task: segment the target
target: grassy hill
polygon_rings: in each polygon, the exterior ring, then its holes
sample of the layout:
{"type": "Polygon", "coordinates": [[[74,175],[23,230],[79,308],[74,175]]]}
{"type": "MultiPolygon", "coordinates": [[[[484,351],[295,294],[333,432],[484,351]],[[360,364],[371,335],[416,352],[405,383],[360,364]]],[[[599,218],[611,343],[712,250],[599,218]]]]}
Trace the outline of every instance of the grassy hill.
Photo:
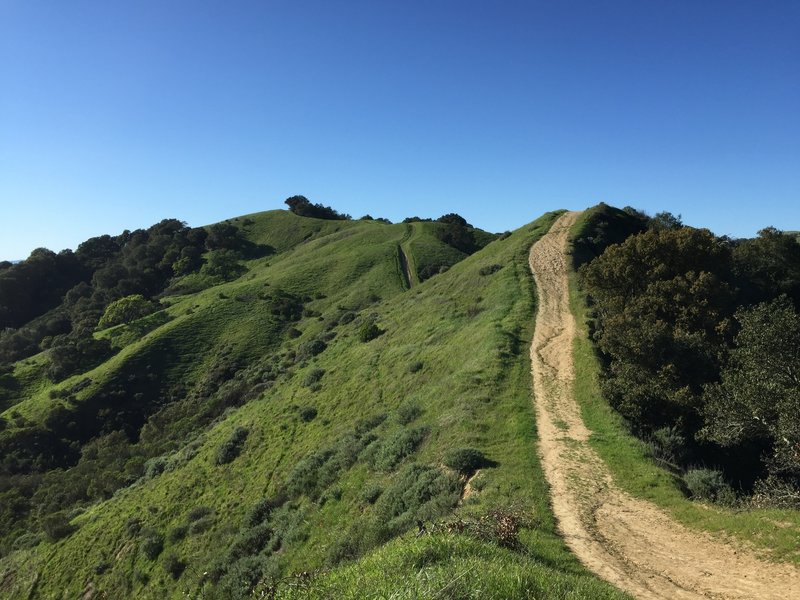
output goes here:
{"type": "Polygon", "coordinates": [[[530,245],[549,228],[558,213],[551,213],[501,239],[475,230],[478,250],[470,255],[441,241],[437,223],[423,222],[391,225],[375,221],[326,221],[275,210],[230,220],[252,243],[270,251],[245,263],[246,271],[236,280],[164,299],[166,308],[143,319],[96,333],[119,348],[115,355],[95,368],[54,385],[45,378],[47,356],[40,354],[14,364],[15,389],[7,393],[0,441],[24,447],[42,442],[44,434],[69,442],[64,451],[80,451],[71,467],[46,474],[38,492],[47,506],[69,506],[56,523],[29,517],[42,531],[21,531],[0,563],[0,595],[11,598],[476,597],[620,597],[619,593],[590,575],[571,556],[556,532],[535,450],[536,431],[531,403],[528,350],[536,296],[526,260],[530,245]],[[69,496],[73,481],[85,481],[86,497],[69,496]],[[408,281],[403,271],[403,254],[411,274],[408,281]]]}

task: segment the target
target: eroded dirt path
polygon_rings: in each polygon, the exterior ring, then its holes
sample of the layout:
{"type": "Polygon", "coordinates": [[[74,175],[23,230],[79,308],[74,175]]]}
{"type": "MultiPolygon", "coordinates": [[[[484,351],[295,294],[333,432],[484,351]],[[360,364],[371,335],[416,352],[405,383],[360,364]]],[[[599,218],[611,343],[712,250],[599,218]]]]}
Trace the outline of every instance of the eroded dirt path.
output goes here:
{"type": "Polygon", "coordinates": [[[572,347],[576,330],[574,318],[569,308],[566,247],[569,230],[579,213],[565,213],[531,249],[530,264],[536,282],[539,298],[535,332],[531,348],[532,370],[542,464],[551,489],[553,509],[561,532],[570,548],[587,567],[601,577],[638,598],[800,598],[800,571],[790,565],[776,564],[759,559],[750,551],[681,525],[651,503],[634,498],[616,486],[606,466],[588,443],[590,432],[585,426],[572,393],[573,372],[572,347]]]}

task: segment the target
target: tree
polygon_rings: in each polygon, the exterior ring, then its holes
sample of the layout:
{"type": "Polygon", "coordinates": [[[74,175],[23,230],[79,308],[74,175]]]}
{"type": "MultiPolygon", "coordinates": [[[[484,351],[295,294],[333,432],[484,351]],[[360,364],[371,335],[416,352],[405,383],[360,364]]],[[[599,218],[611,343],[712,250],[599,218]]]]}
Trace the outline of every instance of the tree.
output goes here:
{"type": "Polygon", "coordinates": [[[290,211],[299,216],[317,218],[331,220],[351,220],[350,215],[339,213],[330,207],[319,204],[313,204],[304,196],[300,195],[296,195],[286,199],[285,203],[289,208],[290,211]]]}
{"type": "Polygon", "coordinates": [[[109,304],[99,322],[98,327],[102,329],[116,325],[130,323],[157,310],[158,306],[153,302],[144,298],[141,294],[134,294],[119,299],[109,304]]]}
{"type": "Polygon", "coordinates": [[[223,249],[209,253],[206,264],[201,269],[201,273],[213,277],[218,277],[226,281],[235,279],[244,273],[247,269],[240,263],[241,257],[239,253],[231,250],[223,249]]]}
{"type": "Polygon", "coordinates": [[[721,374],[721,382],[708,386],[706,412],[708,423],[705,434],[725,447],[755,440],[766,440],[773,450],[767,465],[772,474],[792,477],[800,483],[800,372],[800,317],[787,297],[783,297],[738,311],[735,315],[741,326],[728,362],[721,374]]]}

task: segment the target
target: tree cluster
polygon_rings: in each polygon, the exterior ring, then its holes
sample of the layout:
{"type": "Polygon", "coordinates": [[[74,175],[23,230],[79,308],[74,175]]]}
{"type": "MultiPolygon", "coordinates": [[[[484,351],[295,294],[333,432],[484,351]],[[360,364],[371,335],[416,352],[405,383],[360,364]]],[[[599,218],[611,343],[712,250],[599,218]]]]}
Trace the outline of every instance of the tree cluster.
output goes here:
{"type": "Polygon", "coordinates": [[[762,231],[756,239],[734,240],[682,225],[679,218],[663,213],[645,223],[645,230],[630,236],[630,221],[610,218],[593,233],[608,240],[619,234],[629,236],[623,242],[598,248],[601,254],[580,268],[578,275],[592,307],[591,333],[604,365],[602,389],[609,402],[624,416],[634,433],[660,447],[675,465],[683,470],[695,465],[713,465],[722,470],[729,483],[746,492],[760,479],[777,477],[793,486],[800,486],[800,403],[798,374],[800,370],[800,243],[772,228],[762,231]]]}
{"type": "Polygon", "coordinates": [[[290,211],[299,216],[316,218],[330,220],[351,220],[351,216],[347,214],[343,214],[338,212],[332,208],[318,203],[312,203],[304,196],[300,195],[296,195],[286,199],[285,203],[289,208],[290,211]]]}

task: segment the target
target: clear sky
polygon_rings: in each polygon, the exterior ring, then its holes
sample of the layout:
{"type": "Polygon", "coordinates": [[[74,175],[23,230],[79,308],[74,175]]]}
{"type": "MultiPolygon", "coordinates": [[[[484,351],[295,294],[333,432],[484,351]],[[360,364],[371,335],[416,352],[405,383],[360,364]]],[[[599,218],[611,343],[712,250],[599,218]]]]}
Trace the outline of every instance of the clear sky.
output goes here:
{"type": "Polygon", "coordinates": [[[147,226],[170,216],[198,226],[251,212],[282,207],[284,198],[298,193],[357,217],[367,213],[392,219],[458,212],[475,225],[494,231],[516,228],[553,208],[583,208],[601,202],[683,214],[684,222],[737,236],[748,236],[767,225],[800,230],[800,2],[794,0],[469,1],[409,0],[322,1],[270,0],[233,2],[196,0],[79,1],[0,0],[0,259],[24,259],[34,247],[71,248],[90,236],[147,226]]]}

